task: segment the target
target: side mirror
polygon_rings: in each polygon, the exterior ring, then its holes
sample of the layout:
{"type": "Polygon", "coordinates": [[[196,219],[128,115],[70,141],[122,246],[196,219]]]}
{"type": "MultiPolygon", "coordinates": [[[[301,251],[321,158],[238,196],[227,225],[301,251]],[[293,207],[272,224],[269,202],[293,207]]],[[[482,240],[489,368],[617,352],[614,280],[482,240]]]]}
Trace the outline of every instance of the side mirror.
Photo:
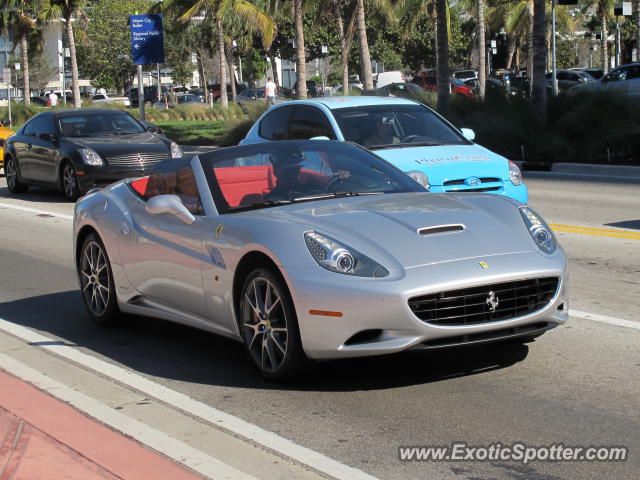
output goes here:
{"type": "Polygon", "coordinates": [[[253,100],[255,100],[258,98],[254,95],[252,95],[249,97],[253,100]]]}
{"type": "Polygon", "coordinates": [[[148,200],[145,207],[146,211],[151,214],[171,214],[176,216],[186,224],[190,225],[195,222],[195,218],[184,205],[181,200],[177,195],[158,195],[148,200]]]}
{"type": "Polygon", "coordinates": [[[460,130],[462,134],[467,140],[472,141],[475,139],[475,133],[472,129],[466,128],[461,128],[460,130]]]}
{"type": "Polygon", "coordinates": [[[56,138],[53,134],[49,133],[43,133],[39,134],[39,139],[53,143],[55,142],[56,138]]]}
{"type": "Polygon", "coordinates": [[[146,129],[150,132],[155,134],[159,133],[159,128],[155,125],[148,125],[146,129]]]}

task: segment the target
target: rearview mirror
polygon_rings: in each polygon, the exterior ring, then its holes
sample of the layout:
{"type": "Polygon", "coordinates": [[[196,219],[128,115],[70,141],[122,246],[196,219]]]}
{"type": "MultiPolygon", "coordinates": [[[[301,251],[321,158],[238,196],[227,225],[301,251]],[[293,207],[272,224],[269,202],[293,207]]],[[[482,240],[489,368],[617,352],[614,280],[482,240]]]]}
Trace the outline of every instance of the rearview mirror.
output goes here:
{"type": "Polygon", "coordinates": [[[171,214],[176,216],[186,224],[189,225],[195,222],[195,218],[184,205],[181,200],[177,195],[158,195],[148,200],[145,207],[146,211],[151,214],[171,214]]]}
{"type": "Polygon", "coordinates": [[[472,141],[475,139],[475,133],[472,129],[466,128],[461,128],[460,130],[462,134],[467,140],[472,141]]]}

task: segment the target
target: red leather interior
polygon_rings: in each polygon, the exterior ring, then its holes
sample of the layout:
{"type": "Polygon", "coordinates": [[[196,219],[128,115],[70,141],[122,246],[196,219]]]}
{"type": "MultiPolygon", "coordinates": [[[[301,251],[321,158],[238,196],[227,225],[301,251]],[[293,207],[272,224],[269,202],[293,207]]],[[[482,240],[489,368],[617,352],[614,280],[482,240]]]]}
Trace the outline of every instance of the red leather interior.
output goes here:
{"type": "Polygon", "coordinates": [[[138,179],[131,182],[130,181],[130,186],[139,194],[144,197],[145,195],[146,190],[149,177],[147,176],[148,177],[143,177],[138,179]]]}
{"type": "Polygon", "coordinates": [[[230,207],[236,207],[243,204],[248,204],[262,201],[262,195],[273,188],[276,182],[273,170],[273,166],[263,166],[227,167],[214,169],[222,193],[230,207]]]}

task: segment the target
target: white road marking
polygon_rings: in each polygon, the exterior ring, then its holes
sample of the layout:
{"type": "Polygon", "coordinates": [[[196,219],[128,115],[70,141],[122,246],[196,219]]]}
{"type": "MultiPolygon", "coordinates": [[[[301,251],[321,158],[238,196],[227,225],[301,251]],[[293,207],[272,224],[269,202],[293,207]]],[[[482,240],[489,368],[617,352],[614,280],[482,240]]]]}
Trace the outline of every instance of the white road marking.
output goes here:
{"type": "Polygon", "coordinates": [[[66,219],[73,220],[73,216],[59,213],[41,210],[23,206],[5,203],[0,202],[0,207],[29,212],[41,215],[49,215],[54,217],[66,219]]]}
{"type": "Polygon", "coordinates": [[[182,393],[173,390],[133,372],[77,350],[76,345],[68,345],[30,329],[13,323],[0,318],[0,329],[35,346],[51,352],[94,371],[101,375],[140,391],[184,412],[227,430],[325,474],[340,480],[376,480],[371,475],[330,458],[323,454],[302,446],[258,426],[193,399],[182,393]]]}
{"type": "Polygon", "coordinates": [[[569,309],[569,315],[580,318],[624,327],[635,329],[640,329],[640,322],[636,322],[628,320],[596,314],[569,309]]]}
{"type": "Polygon", "coordinates": [[[12,375],[28,382],[55,397],[69,404],[93,418],[117,430],[177,462],[210,479],[230,479],[257,480],[255,477],[230,466],[151,427],[142,422],[131,418],[100,402],[73,389],[29,367],[6,355],[0,353],[0,367],[12,375]]]}

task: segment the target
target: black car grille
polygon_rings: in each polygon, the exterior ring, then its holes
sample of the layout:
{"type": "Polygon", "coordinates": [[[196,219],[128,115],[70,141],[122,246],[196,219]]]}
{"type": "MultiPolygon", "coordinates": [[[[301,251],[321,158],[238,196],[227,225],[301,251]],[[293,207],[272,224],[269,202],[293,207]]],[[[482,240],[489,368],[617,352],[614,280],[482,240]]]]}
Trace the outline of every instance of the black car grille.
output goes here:
{"type": "Polygon", "coordinates": [[[557,290],[559,281],[558,277],[539,278],[492,284],[437,293],[411,298],[408,303],[411,310],[420,319],[429,323],[441,325],[471,325],[511,319],[535,312],[546,306],[554,296],[557,290]],[[492,303],[495,307],[493,312],[491,308],[492,303]]]}
{"type": "Polygon", "coordinates": [[[483,192],[496,191],[502,189],[502,182],[500,178],[492,177],[483,177],[478,179],[480,180],[480,185],[487,184],[493,184],[498,183],[501,185],[483,186],[478,186],[468,187],[465,183],[465,179],[450,180],[443,183],[445,191],[466,192],[483,192]]]}
{"type": "Polygon", "coordinates": [[[115,166],[123,167],[146,168],[152,166],[159,161],[164,160],[168,158],[168,153],[132,153],[134,154],[129,154],[114,156],[107,156],[107,161],[110,165],[115,166]]]}

